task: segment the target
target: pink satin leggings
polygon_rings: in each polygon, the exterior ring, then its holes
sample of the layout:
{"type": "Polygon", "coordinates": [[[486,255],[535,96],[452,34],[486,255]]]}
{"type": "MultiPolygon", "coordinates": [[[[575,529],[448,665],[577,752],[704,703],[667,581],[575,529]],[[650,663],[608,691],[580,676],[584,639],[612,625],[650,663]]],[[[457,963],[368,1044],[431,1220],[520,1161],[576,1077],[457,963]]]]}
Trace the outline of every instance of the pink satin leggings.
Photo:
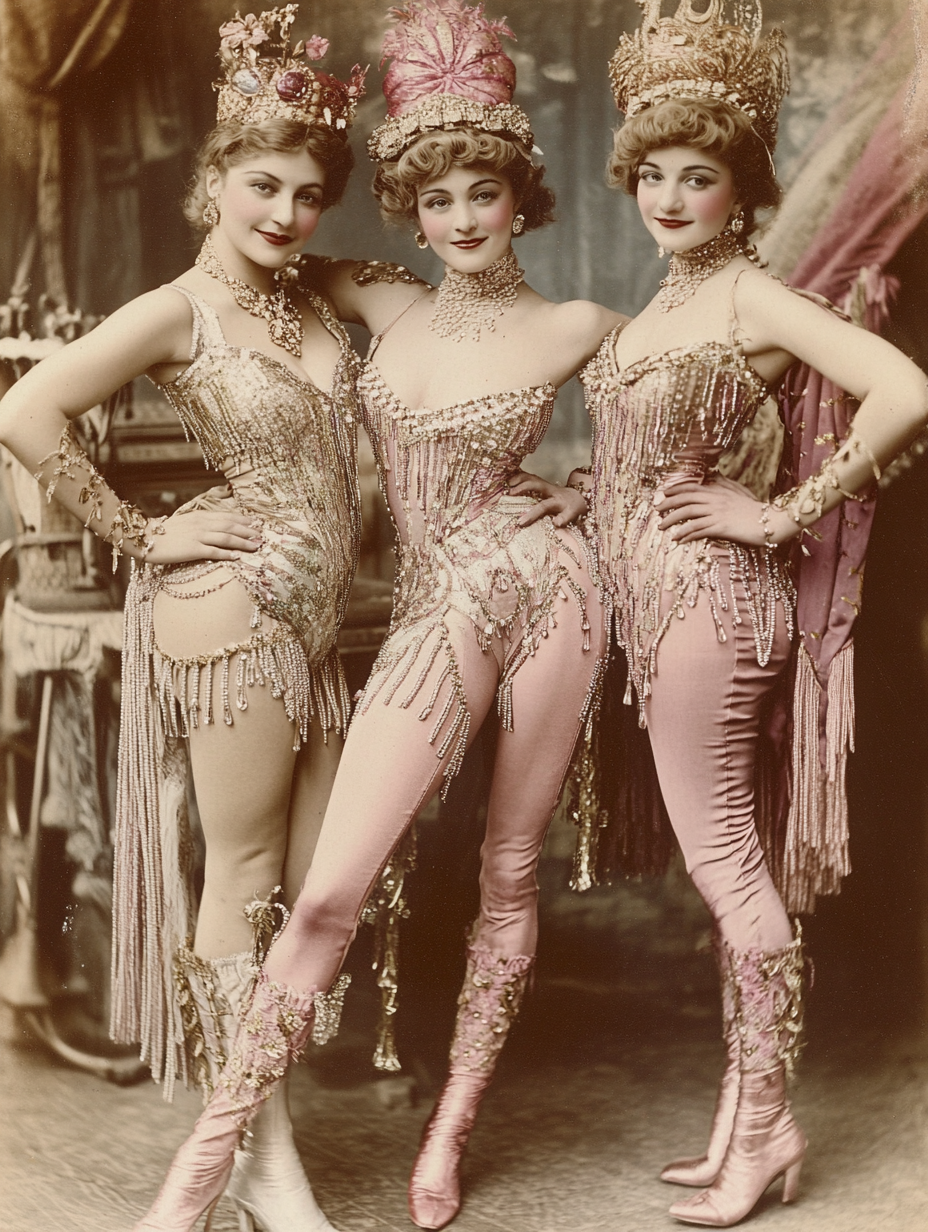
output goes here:
{"type": "MultiPolygon", "coordinates": [[[[587,574],[565,558],[565,562],[586,593],[591,649],[584,652],[580,612],[573,598],[555,600],[557,625],[516,673],[513,685],[514,731],[500,731],[488,809],[487,830],[481,854],[479,939],[495,953],[506,956],[534,953],[537,935],[537,861],[546,831],[559,801],[563,783],[580,728],[579,718],[597,659],[603,652],[606,633],[603,609],[587,574]]],[[[419,706],[400,707],[399,695],[386,705],[377,697],[366,712],[358,712],[351,723],[310,871],[295,904],[290,922],[270,952],[266,964],[269,977],[302,989],[328,989],[339,969],[371,887],[405,830],[440,785],[443,765],[428,738],[431,725],[418,719],[419,706]]],[[[493,707],[506,645],[482,653],[469,620],[451,612],[447,621],[475,732],[493,707]]],[[[419,695],[427,699],[446,659],[440,653],[419,695]]],[[[448,681],[433,712],[440,713],[448,681]]],[[[430,644],[419,653],[426,663],[430,644]]]]}
{"type": "MultiPolygon", "coordinates": [[[[646,715],[653,753],[664,800],[689,872],[723,939],[736,949],[774,950],[793,940],[788,918],[768,871],[754,822],[754,766],[762,700],[787,661],[789,645],[782,608],[778,606],[776,633],[769,665],[760,668],[742,591],[738,596],[744,623],[732,628],[731,613],[724,614],[727,641],[719,642],[707,595],[700,594],[695,608],[687,608],[684,619],[674,619],[660,644],[646,715]]],[[[721,570],[727,588],[727,567],[721,570]]]]}

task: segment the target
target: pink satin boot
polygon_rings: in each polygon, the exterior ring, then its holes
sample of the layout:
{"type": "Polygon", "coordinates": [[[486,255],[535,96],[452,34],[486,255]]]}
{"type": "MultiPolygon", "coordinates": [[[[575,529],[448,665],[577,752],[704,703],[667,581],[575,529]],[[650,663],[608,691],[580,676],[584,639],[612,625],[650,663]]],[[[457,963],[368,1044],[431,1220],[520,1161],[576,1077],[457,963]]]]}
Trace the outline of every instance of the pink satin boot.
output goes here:
{"type": "Polygon", "coordinates": [[[723,1035],[727,1058],[717,1097],[707,1151],[703,1157],[675,1161],[662,1170],[659,1178],[668,1183],[700,1188],[712,1185],[717,1178],[730,1142],[738,1098],[740,1071],[740,1038],[736,1022],[734,987],[728,955],[720,936],[716,934],[713,945],[720,974],[723,1035]]]}
{"type": "Polygon", "coordinates": [[[784,1176],[783,1202],[794,1201],[807,1142],[793,1118],[788,1103],[786,1086],[801,1045],[803,956],[800,930],[795,941],[785,949],[766,953],[759,951],[729,952],[735,995],[735,1013],[741,1048],[741,1072],[731,1140],[716,1182],[708,1189],[671,1207],[670,1214],[682,1222],[713,1227],[730,1227],[745,1218],[774,1179],[784,1176]]]}
{"type": "Polygon", "coordinates": [[[194,1126],[193,1132],[177,1153],[151,1211],[135,1227],[134,1232],[190,1232],[202,1214],[208,1211],[207,1228],[214,1208],[231,1175],[235,1153],[250,1122],[279,1085],[291,1061],[297,1057],[312,1032],[317,1042],[324,1042],[336,1027],[347,978],[342,976],[328,996],[313,991],[303,992],[268,980],[262,970],[250,1005],[242,1018],[230,1056],[219,1077],[214,1094],[194,1126]]]}
{"type": "Polygon", "coordinates": [[[443,1228],[455,1217],[460,1207],[460,1163],[484,1092],[492,1079],[494,1068],[522,999],[534,957],[526,955],[499,958],[480,945],[468,947],[468,961],[451,1048],[449,1074],[426,1127],[410,1179],[408,1201],[411,1219],[419,1228],[433,1230],[443,1228]]]}

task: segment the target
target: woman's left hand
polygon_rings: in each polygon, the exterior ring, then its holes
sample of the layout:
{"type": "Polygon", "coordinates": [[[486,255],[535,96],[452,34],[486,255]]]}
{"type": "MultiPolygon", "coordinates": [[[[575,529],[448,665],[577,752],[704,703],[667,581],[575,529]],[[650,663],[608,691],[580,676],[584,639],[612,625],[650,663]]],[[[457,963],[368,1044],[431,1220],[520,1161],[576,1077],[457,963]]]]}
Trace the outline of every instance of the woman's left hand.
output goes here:
{"type": "Polygon", "coordinates": [[[672,538],[681,543],[705,538],[722,539],[757,546],[782,542],[794,533],[789,516],[769,505],[766,521],[772,536],[767,538],[761,517],[764,506],[743,485],[722,476],[716,476],[704,483],[688,480],[674,484],[655,494],[654,505],[662,515],[661,530],[672,530],[672,538]]]}
{"type": "Polygon", "coordinates": [[[555,526],[563,528],[588,513],[588,504],[583,494],[575,489],[558,486],[531,473],[520,471],[510,480],[509,493],[513,495],[532,495],[540,497],[539,501],[525,512],[519,519],[519,526],[527,526],[546,516],[550,516],[555,526]]]}

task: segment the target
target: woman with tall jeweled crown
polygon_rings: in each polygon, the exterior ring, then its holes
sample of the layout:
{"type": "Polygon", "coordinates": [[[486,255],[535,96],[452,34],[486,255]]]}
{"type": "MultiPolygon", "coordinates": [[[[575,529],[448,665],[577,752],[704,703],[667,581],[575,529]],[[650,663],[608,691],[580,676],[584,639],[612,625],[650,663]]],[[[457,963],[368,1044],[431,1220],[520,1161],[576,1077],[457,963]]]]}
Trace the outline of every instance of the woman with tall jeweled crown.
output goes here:
{"type": "MultiPolygon", "coordinates": [[[[346,137],[364,75],[344,84],[310,65],[326,54],[326,39],[290,45],[296,5],[229,21],[221,29],[218,123],[203,143],[185,211],[205,240],[193,268],[115,312],[88,336],[38,366],[13,388],[0,408],[0,438],[62,503],[134,565],[126,606],[114,904],[114,1036],[140,1045],[168,1098],[178,1076],[195,1080],[208,1098],[218,1078],[275,922],[274,888],[292,903],[308,867],[341,748],[350,706],[335,643],[358,556],[359,518],[355,452],[355,352],[324,299],[300,288],[288,265],[344,190],[353,161],[346,137]],[[151,519],[119,498],[92,466],[71,433],[71,421],[143,372],[163,391],[186,429],[228,481],[165,518],[151,519]],[[193,841],[186,825],[186,744],[206,847],[205,880],[196,916],[190,876],[193,841]]],[[[254,1217],[266,1232],[320,1232],[331,1227],[316,1204],[295,1151],[283,1089],[254,1120],[228,1185],[244,1226],[254,1217]]]]}
{"type": "Polygon", "coordinates": [[[594,431],[592,474],[578,477],[590,493],[604,582],[616,614],[616,637],[628,660],[629,694],[647,728],[663,799],[691,875],[714,920],[728,1058],[706,1154],[665,1167],[663,1180],[702,1189],[670,1210],[682,1222],[726,1228],[745,1217],[774,1178],[785,1175],[784,1202],[794,1198],[807,1141],[790,1113],[785,1083],[800,1045],[804,959],[769,864],[791,908],[809,910],[817,893],[833,893],[847,867],[844,761],[853,725],[850,627],[857,600],[866,518],[839,511],[845,499],[859,500],[882,468],[928,420],[925,377],[914,364],[884,341],[763,273],[749,243],[759,212],[779,201],[773,159],[779,106],[789,81],[781,31],[762,36],[760,3],[738,3],[729,22],[723,0],[709,0],[701,11],[681,0],[673,17],[661,17],[661,0],[642,0],[645,21],[635,35],[624,35],[609,67],[616,101],[624,116],[609,164],[610,181],[635,196],[646,228],[671,259],[659,292],[638,317],[610,334],[583,375],[594,431]],[[779,392],[786,425],[796,430],[785,454],[795,460],[792,488],[765,502],[718,474],[717,465],[770,394],[779,392]],[[792,791],[780,792],[767,780],[755,803],[760,731],[776,685],[793,694],[792,791]],[[788,806],[782,838],[765,853],[757,836],[760,813],[782,799],[788,806]],[[793,574],[785,550],[809,535],[798,576],[802,622],[795,636],[793,574]],[[859,404],[854,421],[842,388],[859,404]]]}
{"type": "Polygon", "coordinates": [[[420,227],[418,242],[445,259],[445,278],[433,289],[400,267],[374,262],[335,262],[313,273],[343,318],[367,325],[374,338],[358,384],[359,402],[399,538],[395,608],[389,633],[352,721],[312,866],[286,928],[270,949],[252,1005],[212,1101],[177,1157],[157,1205],[140,1229],[184,1229],[221,1192],[239,1134],[274,1088],[319,1014],[318,991],[333,986],[369,890],[418,811],[456,774],[469,739],[496,708],[499,736],[482,857],[480,912],[472,930],[447,1079],[426,1130],[409,1189],[410,1214],[420,1228],[442,1228],[458,1213],[460,1157],[529,978],[537,941],[537,859],[602,667],[607,625],[587,539],[567,524],[587,509],[579,492],[548,488],[545,501],[509,493],[524,456],[537,448],[548,426],[557,389],[588,360],[620,317],[586,301],[552,305],[529,287],[512,249],[513,236],[550,221],[554,199],[533,159],[529,118],[511,101],[516,73],[499,40],[509,29],[459,0],[417,0],[390,14],[396,22],[383,47],[392,62],[384,84],[390,114],[370,138],[369,151],[379,165],[374,188],[386,218],[420,227]]]}

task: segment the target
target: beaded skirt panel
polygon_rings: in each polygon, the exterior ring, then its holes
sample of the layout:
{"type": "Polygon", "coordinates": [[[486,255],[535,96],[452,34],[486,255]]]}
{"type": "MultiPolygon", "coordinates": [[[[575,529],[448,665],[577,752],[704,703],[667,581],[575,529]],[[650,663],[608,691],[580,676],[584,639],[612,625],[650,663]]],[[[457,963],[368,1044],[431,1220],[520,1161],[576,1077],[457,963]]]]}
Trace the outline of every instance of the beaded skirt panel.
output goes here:
{"type": "Polygon", "coordinates": [[[682,618],[703,592],[711,607],[720,641],[726,639],[725,624],[751,620],[760,665],[769,659],[776,620],[776,604],[782,603],[791,633],[795,596],[786,566],[774,551],[711,539],[679,544],[660,528],[661,516],[653,505],[655,493],[682,478],[704,479],[741,434],[768,395],[767,385],[746,360],[737,344],[707,343],[650,356],[620,370],[614,355],[618,331],[613,331],[581,374],[593,426],[593,508],[604,584],[614,609],[617,638],[629,661],[629,685],[637,694],[641,726],[660,643],[673,618],[682,618]],[[741,579],[748,597],[746,612],[740,611],[732,585],[723,585],[719,563],[727,557],[731,582],[741,579]]]}
{"type": "Polygon", "coordinates": [[[393,394],[372,362],[364,364],[358,383],[359,407],[376,455],[381,487],[395,523],[398,543],[394,610],[390,629],[359,706],[365,710],[377,698],[407,707],[418,697],[434,664],[444,655],[443,668],[420,712],[439,757],[452,753],[445,771],[445,789],[461,764],[471,721],[447,623],[450,612],[466,617],[483,652],[498,651],[502,665],[497,705],[505,728],[512,730],[512,682],[517,671],[536,650],[556,619],[557,602],[576,602],[589,649],[586,593],[566,565],[568,560],[596,577],[592,547],[579,531],[556,529],[549,517],[522,528],[518,520],[535,498],[508,495],[508,480],[540,443],[550,422],[556,391],[551,385],[507,391],[439,409],[410,410],[393,394]],[[440,711],[436,701],[447,678],[453,685],[440,711]]]}

